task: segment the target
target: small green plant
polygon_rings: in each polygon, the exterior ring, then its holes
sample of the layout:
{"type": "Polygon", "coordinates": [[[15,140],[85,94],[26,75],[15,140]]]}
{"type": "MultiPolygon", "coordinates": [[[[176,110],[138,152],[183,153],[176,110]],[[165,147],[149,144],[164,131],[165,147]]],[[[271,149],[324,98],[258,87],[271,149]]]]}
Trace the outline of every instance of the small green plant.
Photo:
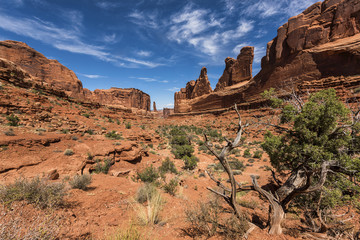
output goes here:
{"type": "Polygon", "coordinates": [[[178,180],[176,179],[171,179],[169,183],[164,184],[163,188],[165,192],[171,194],[169,195],[175,196],[177,189],[178,184],[178,180]]]}
{"type": "Polygon", "coordinates": [[[70,186],[74,189],[78,189],[85,190],[87,189],[91,182],[91,175],[87,174],[83,174],[85,175],[75,175],[69,182],[70,186]]]}
{"type": "Polygon", "coordinates": [[[191,170],[195,169],[196,168],[198,159],[194,156],[192,155],[191,157],[187,156],[184,156],[183,158],[184,164],[185,162],[184,169],[191,170]]]}
{"type": "Polygon", "coordinates": [[[143,125],[141,125],[140,128],[144,130],[145,130],[145,126],[143,125]]]}
{"type": "Polygon", "coordinates": [[[69,129],[61,129],[60,131],[64,134],[65,134],[69,133],[69,129]]]}
{"type": "Polygon", "coordinates": [[[172,173],[177,174],[178,172],[175,166],[174,162],[171,161],[169,157],[168,157],[161,163],[163,164],[159,167],[159,171],[161,175],[165,175],[164,174],[169,172],[172,173]]]}
{"type": "Polygon", "coordinates": [[[106,137],[113,140],[119,140],[123,139],[121,134],[119,134],[115,131],[113,131],[115,130],[111,131],[105,134],[105,138],[106,137]]]}
{"type": "Polygon", "coordinates": [[[139,179],[143,182],[153,183],[159,178],[159,174],[156,169],[151,165],[143,170],[142,172],[138,172],[137,175],[137,179],[139,179]]]}
{"type": "Polygon", "coordinates": [[[256,158],[261,159],[263,152],[259,150],[255,151],[255,152],[253,156],[253,158],[256,158]]]}
{"type": "Polygon", "coordinates": [[[23,178],[18,179],[12,184],[0,186],[0,201],[5,205],[10,205],[16,201],[22,201],[24,200],[31,204],[33,204],[42,208],[50,208],[62,206],[64,203],[63,197],[64,197],[66,193],[65,186],[63,183],[50,183],[44,180],[37,177],[29,181],[23,178]]]}
{"type": "Polygon", "coordinates": [[[112,164],[112,161],[109,159],[105,159],[102,164],[99,160],[96,160],[95,171],[95,173],[102,173],[107,174],[112,164]]]}
{"type": "Polygon", "coordinates": [[[93,153],[87,152],[87,160],[91,160],[95,157],[91,154],[93,153]]]}
{"type": "Polygon", "coordinates": [[[126,128],[127,129],[131,129],[132,126],[130,122],[127,122],[125,126],[126,128]]]}
{"type": "Polygon", "coordinates": [[[156,195],[158,191],[155,185],[151,183],[146,183],[140,187],[139,188],[137,191],[136,196],[135,198],[138,203],[144,203],[148,201],[155,195],[156,195]]]}
{"type": "Polygon", "coordinates": [[[243,157],[247,158],[251,157],[250,149],[246,149],[243,154],[243,157]]]}
{"type": "Polygon", "coordinates": [[[90,116],[88,113],[85,113],[81,115],[85,117],[87,118],[91,117],[90,116]]]}
{"type": "Polygon", "coordinates": [[[64,155],[69,156],[73,155],[74,153],[75,152],[71,149],[67,149],[64,151],[64,155]]]}
{"type": "Polygon", "coordinates": [[[91,129],[89,129],[84,132],[90,135],[93,135],[94,133],[95,132],[91,129]]]}
{"type": "Polygon", "coordinates": [[[20,121],[20,120],[16,115],[12,114],[11,115],[6,117],[6,118],[8,121],[8,125],[11,126],[18,126],[18,125],[20,121]]]}

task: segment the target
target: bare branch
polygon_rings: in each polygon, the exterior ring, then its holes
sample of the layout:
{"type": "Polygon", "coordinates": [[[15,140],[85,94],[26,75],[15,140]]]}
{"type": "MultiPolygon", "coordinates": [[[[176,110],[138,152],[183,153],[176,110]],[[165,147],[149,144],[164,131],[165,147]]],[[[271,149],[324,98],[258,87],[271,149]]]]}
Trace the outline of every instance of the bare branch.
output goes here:
{"type": "Polygon", "coordinates": [[[215,178],[210,172],[206,170],[206,172],[209,176],[217,185],[218,186],[222,188],[224,190],[228,192],[231,192],[231,189],[228,188],[223,185],[219,180],[215,179],[215,178]]]}

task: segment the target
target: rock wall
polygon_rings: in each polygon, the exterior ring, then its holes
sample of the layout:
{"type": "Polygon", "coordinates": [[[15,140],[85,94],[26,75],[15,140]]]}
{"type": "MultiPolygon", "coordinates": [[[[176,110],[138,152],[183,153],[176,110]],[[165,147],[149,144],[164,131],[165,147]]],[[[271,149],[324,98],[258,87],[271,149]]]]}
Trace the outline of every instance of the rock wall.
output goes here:
{"type": "Polygon", "coordinates": [[[218,82],[214,91],[222,91],[225,87],[248,81],[252,78],[252,66],[254,55],[254,47],[247,46],[242,48],[239,55],[237,56],[237,60],[229,57],[225,59],[225,69],[223,73],[218,82]]]}
{"type": "Polygon", "coordinates": [[[105,89],[97,89],[93,91],[87,90],[89,89],[84,89],[86,99],[90,100],[90,101],[106,105],[118,105],[123,106],[129,108],[136,108],[145,110],[150,112],[150,103],[151,103],[149,95],[137,89],[131,88],[127,89],[117,88],[113,88],[108,89],[104,90],[105,89]]]}
{"type": "Polygon", "coordinates": [[[83,101],[89,101],[107,105],[120,105],[129,108],[137,108],[150,111],[150,96],[142,91],[133,88],[127,89],[113,88],[106,90],[96,90],[92,93],[89,89],[84,89],[82,83],[77,77],[74,72],[65,67],[56,60],[52,60],[48,59],[42,54],[33,49],[26,44],[21,42],[11,41],[0,41],[0,47],[1,69],[0,77],[7,81],[15,83],[20,87],[25,81],[18,81],[16,74],[23,74],[28,82],[29,87],[39,86],[43,89],[51,89],[58,92],[63,91],[68,96],[83,101]],[[9,69],[11,69],[13,76],[6,76],[10,74],[9,69]]]}
{"type": "MultiPolygon", "coordinates": [[[[267,44],[266,56],[262,60],[262,70],[246,84],[231,88],[222,87],[228,84],[229,75],[225,68],[223,75],[224,79],[218,84],[217,91],[188,101],[174,112],[181,113],[200,111],[207,111],[230,107],[236,102],[245,108],[258,107],[262,100],[260,94],[265,90],[271,87],[286,90],[293,88],[306,92],[330,87],[334,88],[345,97],[353,94],[355,88],[360,87],[360,0],[327,0],[316,3],[297,16],[291,18],[282,26],[278,30],[278,35],[267,44]]],[[[227,69],[231,69],[234,64],[232,59],[227,59],[227,69]]]]}
{"type": "Polygon", "coordinates": [[[196,81],[192,80],[187,83],[185,88],[181,88],[180,91],[175,93],[174,98],[174,110],[175,112],[179,112],[183,111],[183,107],[186,107],[187,101],[210,93],[212,92],[212,89],[209,82],[207,74],[207,70],[204,66],[201,70],[199,78],[196,81]]]}

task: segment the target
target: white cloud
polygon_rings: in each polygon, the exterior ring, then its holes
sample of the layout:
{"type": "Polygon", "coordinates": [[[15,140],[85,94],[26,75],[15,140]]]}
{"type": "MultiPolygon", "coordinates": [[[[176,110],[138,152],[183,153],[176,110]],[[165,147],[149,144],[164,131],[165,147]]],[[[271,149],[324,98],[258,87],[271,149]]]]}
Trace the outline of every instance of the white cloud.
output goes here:
{"type": "Polygon", "coordinates": [[[168,81],[166,80],[159,80],[154,78],[142,77],[129,77],[132,78],[142,80],[146,82],[153,82],[164,83],[168,83],[168,81]]]}
{"type": "Polygon", "coordinates": [[[177,87],[173,87],[165,90],[172,92],[176,92],[180,90],[181,89],[177,87]]]}
{"type": "Polygon", "coordinates": [[[98,1],[100,2],[96,2],[96,5],[100,8],[101,8],[105,10],[107,10],[119,7],[120,5],[120,3],[117,3],[105,1],[98,1]]]}
{"type": "Polygon", "coordinates": [[[83,76],[87,78],[93,79],[104,78],[108,78],[105,76],[92,74],[88,74],[76,73],[79,75],[83,76]]]}
{"type": "Polygon", "coordinates": [[[172,103],[167,104],[165,106],[166,108],[170,108],[174,107],[174,104],[172,103]]]}
{"type": "Polygon", "coordinates": [[[152,52],[148,51],[141,50],[135,53],[139,56],[145,57],[148,57],[152,55],[152,52]]]}
{"type": "Polygon", "coordinates": [[[104,36],[103,41],[106,43],[113,44],[117,42],[117,37],[115,33],[112,34],[108,35],[106,35],[104,36]]]}
{"type": "Polygon", "coordinates": [[[92,56],[104,61],[111,62],[117,66],[133,68],[143,66],[152,68],[164,65],[165,64],[149,61],[144,61],[133,58],[113,55],[107,51],[104,46],[98,46],[86,43],[81,40],[81,33],[77,27],[67,29],[58,27],[55,25],[37,18],[32,19],[26,18],[17,18],[1,13],[0,16],[0,28],[17,34],[35,39],[50,45],[60,50],[64,50],[70,52],[92,56]]]}
{"type": "Polygon", "coordinates": [[[148,13],[142,12],[138,10],[134,10],[133,12],[128,15],[128,16],[130,19],[130,21],[137,25],[148,28],[156,29],[159,27],[158,16],[157,12],[155,11],[151,13],[148,13]]]}
{"type": "Polygon", "coordinates": [[[207,9],[198,9],[194,8],[193,4],[188,4],[179,12],[171,16],[170,20],[169,29],[167,36],[169,40],[176,42],[179,44],[189,44],[193,46],[203,53],[204,53],[210,56],[217,56],[223,47],[231,41],[237,40],[252,30],[254,24],[252,21],[240,20],[236,28],[224,30],[223,21],[224,23],[224,18],[217,19],[215,15],[207,9]]]}

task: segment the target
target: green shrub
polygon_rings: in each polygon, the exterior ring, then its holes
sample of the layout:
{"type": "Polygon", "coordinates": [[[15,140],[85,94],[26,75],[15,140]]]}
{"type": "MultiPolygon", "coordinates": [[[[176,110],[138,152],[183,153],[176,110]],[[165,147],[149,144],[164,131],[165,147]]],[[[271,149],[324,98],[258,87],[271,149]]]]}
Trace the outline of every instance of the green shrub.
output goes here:
{"type": "Polygon", "coordinates": [[[118,140],[123,139],[121,134],[119,134],[115,131],[113,131],[115,130],[111,131],[105,134],[105,138],[106,137],[113,140],[118,140]]]}
{"type": "Polygon", "coordinates": [[[90,134],[88,135],[93,135],[94,133],[95,132],[91,129],[89,129],[84,132],[90,134]]]}
{"type": "Polygon", "coordinates": [[[191,157],[194,151],[193,147],[190,145],[174,145],[172,148],[172,152],[177,159],[182,159],[186,156],[191,157]]]}
{"type": "Polygon", "coordinates": [[[6,118],[8,121],[8,125],[11,126],[18,126],[18,125],[20,121],[20,119],[18,117],[13,114],[10,114],[12,115],[6,117],[6,118]]]}
{"type": "Polygon", "coordinates": [[[243,154],[243,157],[247,158],[251,157],[250,149],[246,149],[243,154]]]}
{"type": "Polygon", "coordinates": [[[253,156],[253,158],[256,158],[261,159],[263,152],[259,150],[255,151],[255,152],[253,156]]]}
{"type": "Polygon", "coordinates": [[[153,183],[154,182],[159,178],[159,174],[155,168],[151,165],[143,170],[142,172],[138,172],[137,175],[137,179],[139,179],[143,182],[153,183]]]}
{"type": "Polygon", "coordinates": [[[64,155],[69,156],[73,155],[74,153],[75,152],[71,149],[67,149],[64,151],[64,155]]]}
{"type": "Polygon", "coordinates": [[[132,126],[130,122],[127,122],[125,126],[126,128],[127,129],[131,129],[132,126]]]}
{"type": "Polygon", "coordinates": [[[171,194],[169,195],[175,196],[177,189],[178,184],[178,180],[176,179],[171,179],[169,183],[165,184],[164,184],[163,188],[165,192],[171,194]]]}
{"type": "Polygon", "coordinates": [[[150,200],[152,197],[158,193],[158,190],[157,190],[155,185],[151,183],[146,183],[140,187],[139,188],[137,191],[136,196],[135,198],[138,203],[144,203],[150,200]]]}
{"type": "Polygon", "coordinates": [[[63,197],[66,195],[65,186],[63,183],[50,183],[37,177],[29,181],[23,178],[18,179],[12,184],[0,186],[0,201],[5,205],[11,205],[15,201],[22,201],[24,200],[31,204],[33,204],[42,208],[50,208],[62,206],[64,202],[63,197]]]}
{"type": "Polygon", "coordinates": [[[184,164],[185,162],[184,169],[192,170],[196,168],[198,159],[194,156],[188,157],[190,156],[184,156],[183,158],[184,164]]]}
{"type": "Polygon", "coordinates": [[[167,157],[162,163],[162,164],[159,168],[160,175],[161,173],[162,175],[168,172],[170,172],[176,174],[178,173],[176,168],[174,162],[171,161],[169,157],[167,157]]]}
{"type": "Polygon", "coordinates": [[[65,134],[69,133],[69,129],[61,129],[60,131],[64,134],[65,134]]]}
{"type": "Polygon", "coordinates": [[[172,138],[171,143],[173,145],[189,145],[189,141],[187,137],[184,135],[176,135],[172,138]]]}
{"type": "Polygon", "coordinates": [[[87,189],[88,185],[90,185],[91,181],[91,175],[87,174],[83,174],[85,175],[75,175],[69,182],[70,186],[74,189],[78,189],[85,190],[87,189]]]}
{"type": "Polygon", "coordinates": [[[95,173],[102,173],[107,174],[112,164],[112,161],[109,159],[105,159],[102,164],[99,160],[96,160],[95,171],[95,173]]]}
{"type": "Polygon", "coordinates": [[[90,116],[88,113],[85,113],[81,115],[85,117],[87,118],[91,117],[90,116]]]}

